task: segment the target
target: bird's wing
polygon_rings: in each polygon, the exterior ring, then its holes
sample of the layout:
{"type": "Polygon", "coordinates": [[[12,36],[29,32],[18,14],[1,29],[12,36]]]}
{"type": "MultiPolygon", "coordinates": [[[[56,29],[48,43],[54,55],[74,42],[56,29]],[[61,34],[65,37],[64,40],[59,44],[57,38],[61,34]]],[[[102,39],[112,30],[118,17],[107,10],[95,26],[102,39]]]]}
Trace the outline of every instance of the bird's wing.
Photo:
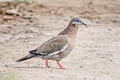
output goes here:
{"type": "Polygon", "coordinates": [[[53,38],[44,43],[37,49],[36,54],[41,54],[45,56],[50,55],[52,56],[53,55],[57,54],[61,52],[65,52],[63,51],[67,49],[69,45],[67,40],[68,39],[62,36],[58,36],[58,37],[53,38]]]}

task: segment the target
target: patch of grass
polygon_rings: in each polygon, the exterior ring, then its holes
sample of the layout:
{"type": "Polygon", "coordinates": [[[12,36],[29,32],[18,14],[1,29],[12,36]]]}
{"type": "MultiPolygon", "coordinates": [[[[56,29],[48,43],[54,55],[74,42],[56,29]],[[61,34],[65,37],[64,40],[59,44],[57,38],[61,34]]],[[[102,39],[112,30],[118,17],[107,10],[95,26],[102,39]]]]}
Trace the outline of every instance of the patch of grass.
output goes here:
{"type": "Polygon", "coordinates": [[[33,0],[18,0],[16,1],[22,2],[28,4],[34,3],[33,2],[33,0]]]}

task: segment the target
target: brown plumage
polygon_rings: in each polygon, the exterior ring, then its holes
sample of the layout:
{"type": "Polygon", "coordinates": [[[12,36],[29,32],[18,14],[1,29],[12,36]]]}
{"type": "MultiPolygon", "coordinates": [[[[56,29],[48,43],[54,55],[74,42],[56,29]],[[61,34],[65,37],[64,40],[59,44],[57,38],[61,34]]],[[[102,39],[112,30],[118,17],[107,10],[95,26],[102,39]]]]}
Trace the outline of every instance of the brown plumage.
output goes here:
{"type": "Polygon", "coordinates": [[[86,24],[82,22],[79,18],[73,18],[70,22],[67,28],[65,29],[61,32],[55,37],[49,40],[44,43],[38,48],[34,50],[29,51],[30,54],[16,61],[18,62],[26,60],[37,56],[41,57],[41,58],[46,60],[46,65],[48,68],[48,60],[56,60],[58,65],[59,65],[61,69],[63,69],[62,65],[58,62],[61,60],[65,57],[71,52],[74,47],[75,39],[79,24],[80,25],[85,25],[86,27],[86,24]]]}

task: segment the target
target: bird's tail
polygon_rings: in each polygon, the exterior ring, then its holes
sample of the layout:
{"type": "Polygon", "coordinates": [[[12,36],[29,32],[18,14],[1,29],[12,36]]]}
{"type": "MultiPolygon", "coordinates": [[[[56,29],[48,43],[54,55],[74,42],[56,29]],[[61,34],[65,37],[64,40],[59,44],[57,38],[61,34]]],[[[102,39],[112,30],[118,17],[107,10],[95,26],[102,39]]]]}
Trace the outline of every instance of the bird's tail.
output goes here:
{"type": "Polygon", "coordinates": [[[38,55],[34,54],[30,54],[32,53],[29,54],[26,56],[17,60],[16,61],[16,62],[20,62],[25,60],[30,59],[38,55]]]}
{"type": "Polygon", "coordinates": [[[35,52],[38,50],[36,49],[34,50],[29,51],[29,53],[31,53],[26,56],[17,60],[16,61],[16,62],[20,62],[25,60],[30,59],[37,56],[37,54],[35,52]]]}

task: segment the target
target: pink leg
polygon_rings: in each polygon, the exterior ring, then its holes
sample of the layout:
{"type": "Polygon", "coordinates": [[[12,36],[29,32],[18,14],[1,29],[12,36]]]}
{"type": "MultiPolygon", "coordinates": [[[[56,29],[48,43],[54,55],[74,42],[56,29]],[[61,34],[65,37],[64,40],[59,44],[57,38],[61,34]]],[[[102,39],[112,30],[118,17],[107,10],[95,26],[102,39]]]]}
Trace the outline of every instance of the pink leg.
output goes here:
{"type": "Polygon", "coordinates": [[[48,59],[45,59],[46,61],[45,65],[47,65],[45,66],[49,68],[48,63],[48,59]]]}
{"type": "Polygon", "coordinates": [[[63,67],[59,62],[58,60],[57,63],[59,65],[60,69],[66,69],[64,68],[63,67]]]}

